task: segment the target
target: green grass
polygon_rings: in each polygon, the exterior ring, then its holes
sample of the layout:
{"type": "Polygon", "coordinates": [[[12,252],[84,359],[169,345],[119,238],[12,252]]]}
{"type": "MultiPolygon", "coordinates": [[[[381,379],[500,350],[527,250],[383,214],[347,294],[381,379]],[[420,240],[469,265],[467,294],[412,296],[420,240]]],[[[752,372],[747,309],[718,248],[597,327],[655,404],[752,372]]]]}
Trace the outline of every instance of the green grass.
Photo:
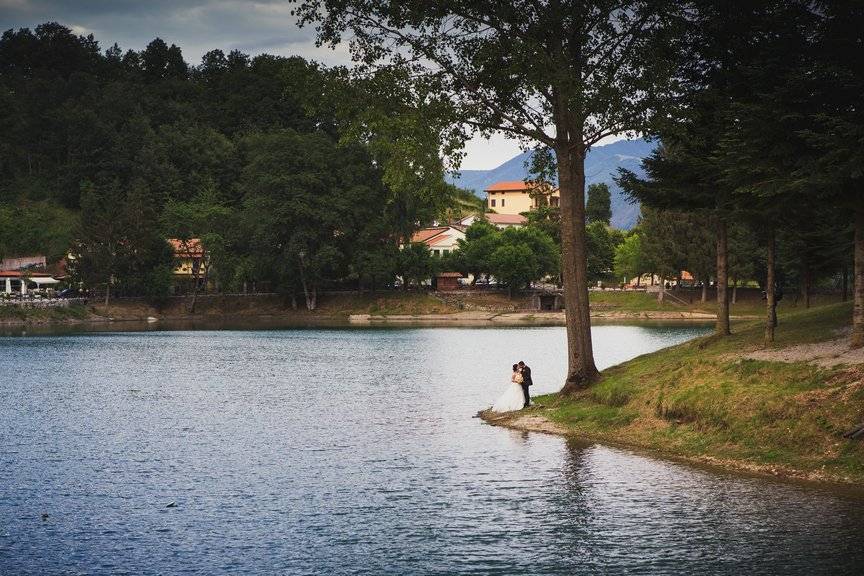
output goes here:
{"type": "MultiPolygon", "coordinates": [[[[864,421],[864,366],[824,368],[805,362],[790,363],[742,359],[740,353],[762,347],[763,327],[758,321],[738,325],[732,337],[720,338],[710,336],[643,356],[605,371],[597,383],[571,397],[552,395],[538,397],[549,418],[582,435],[622,442],[685,456],[704,456],[778,466],[804,471],[820,471],[830,477],[864,481],[864,442],[844,439],[842,434],[864,421]]],[[[849,323],[852,307],[842,303],[788,314],[780,319],[776,347],[836,338],[837,331],[849,323]]]]}
{"type": "MultiPolygon", "coordinates": [[[[695,291],[677,293],[683,302],[667,297],[663,303],[658,302],[657,295],[639,291],[590,291],[590,303],[598,310],[608,310],[628,312],[675,311],[702,312],[716,314],[716,301],[712,299],[714,295],[709,291],[709,300],[704,303],[700,301],[701,292],[695,291]]],[[[730,314],[740,316],[765,316],[765,303],[751,292],[745,297],[742,291],[742,297],[734,304],[730,304],[730,314]]],[[[800,304],[796,305],[793,297],[781,301],[778,307],[778,316],[798,313],[804,306],[800,304]]],[[[813,306],[819,308],[836,304],[839,297],[831,295],[821,295],[812,298],[813,306]]]]}
{"type": "Polygon", "coordinates": [[[10,306],[0,306],[0,321],[8,320],[28,322],[54,322],[68,320],[83,320],[88,318],[89,314],[85,306],[73,306],[61,308],[23,308],[16,306],[8,305],[10,306]]]}

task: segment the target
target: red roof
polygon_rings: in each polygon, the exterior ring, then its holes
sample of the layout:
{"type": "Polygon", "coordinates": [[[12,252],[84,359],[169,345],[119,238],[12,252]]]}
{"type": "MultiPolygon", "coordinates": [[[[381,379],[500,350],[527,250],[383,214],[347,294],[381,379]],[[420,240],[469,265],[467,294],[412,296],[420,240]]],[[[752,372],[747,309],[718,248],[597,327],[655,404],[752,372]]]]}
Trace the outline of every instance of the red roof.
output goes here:
{"type": "Polygon", "coordinates": [[[442,233],[448,229],[448,227],[434,227],[432,228],[426,228],[416,231],[412,236],[411,243],[417,243],[426,242],[436,236],[442,233]]]}
{"type": "Polygon", "coordinates": [[[529,181],[500,181],[486,188],[486,191],[520,191],[534,188],[534,183],[529,181]]]}
{"type": "Polygon", "coordinates": [[[172,248],[176,256],[197,257],[203,256],[204,252],[200,239],[196,238],[191,238],[187,240],[175,239],[167,239],[172,248]]]}
{"type": "Polygon", "coordinates": [[[0,277],[13,277],[11,278],[26,277],[30,278],[39,277],[50,277],[51,275],[45,272],[32,272],[17,270],[0,270],[0,277]]]}
{"type": "Polygon", "coordinates": [[[425,242],[429,246],[435,246],[446,243],[452,240],[452,237],[441,234],[430,239],[425,242]]]}
{"type": "Polygon", "coordinates": [[[491,224],[512,225],[519,225],[527,223],[527,218],[520,214],[504,214],[490,213],[485,215],[487,219],[491,224]]]}

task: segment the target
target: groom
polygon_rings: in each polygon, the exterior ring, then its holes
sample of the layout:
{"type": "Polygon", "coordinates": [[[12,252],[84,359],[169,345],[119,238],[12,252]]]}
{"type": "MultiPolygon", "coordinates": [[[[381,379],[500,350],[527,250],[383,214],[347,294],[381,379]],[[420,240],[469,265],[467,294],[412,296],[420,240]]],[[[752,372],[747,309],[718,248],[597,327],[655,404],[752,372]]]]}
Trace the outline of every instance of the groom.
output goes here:
{"type": "Polygon", "coordinates": [[[521,384],[524,397],[524,402],[523,409],[529,407],[530,403],[530,397],[529,388],[533,383],[531,376],[531,369],[522,360],[518,364],[523,380],[521,384]]]}

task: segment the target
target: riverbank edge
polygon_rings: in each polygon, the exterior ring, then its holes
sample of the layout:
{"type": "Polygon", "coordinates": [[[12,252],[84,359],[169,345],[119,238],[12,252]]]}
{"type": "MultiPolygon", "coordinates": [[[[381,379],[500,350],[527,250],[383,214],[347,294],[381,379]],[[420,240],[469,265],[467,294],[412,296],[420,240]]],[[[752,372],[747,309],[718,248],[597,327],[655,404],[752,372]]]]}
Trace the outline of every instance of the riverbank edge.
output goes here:
{"type": "MultiPolygon", "coordinates": [[[[314,313],[258,314],[181,314],[113,317],[100,315],[89,310],[85,316],[32,316],[0,318],[0,326],[7,327],[104,325],[145,322],[155,324],[162,322],[223,322],[240,321],[253,325],[257,322],[263,325],[279,323],[302,325],[334,325],[350,327],[400,325],[469,327],[474,326],[497,326],[508,327],[531,326],[565,326],[565,316],[563,312],[522,311],[518,312],[457,312],[442,314],[399,314],[387,315],[365,314],[318,314],[314,313]]],[[[712,322],[717,318],[713,314],[680,311],[599,311],[591,315],[592,321],[603,322],[651,321],[684,322],[712,322]]],[[[751,320],[753,316],[733,316],[732,320],[751,320]]]]}
{"type": "Polygon", "coordinates": [[[810,471],[782,465],[761,464],[749,461],[717,457],[709,454],[691,455],[639,443],[619,435],[589,434],[579,431],[570,430],[565,426],[551,420],[541,413],[548,408],[539,406],[516,412],[497,414],[488,409],[479,411],[476,416],[489,425],[524,432],[532,432],[577,439],[584,442],[601,444],[621,449],[632,450],[646,455],[689,465],[756,477],[774,479],[779,481],[801,483],[854,490],[860,496],[864,496],[864,489],[857,479],[819,471],[810,471]]]}

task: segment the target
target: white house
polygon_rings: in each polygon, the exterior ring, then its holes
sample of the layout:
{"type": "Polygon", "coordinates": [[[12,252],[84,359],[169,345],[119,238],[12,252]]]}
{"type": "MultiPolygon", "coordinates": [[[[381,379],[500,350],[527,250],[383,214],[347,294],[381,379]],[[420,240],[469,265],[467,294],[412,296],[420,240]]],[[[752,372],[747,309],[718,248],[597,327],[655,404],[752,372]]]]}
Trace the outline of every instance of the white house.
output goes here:
{"type": "Polygon", "coordinates": [[[424,228],[415,232],[411,239],[412,243],[424,243],[434,256],[442,256],[458,249],[458,240],[465,239],[464,229],[462,226],[451,225],[447,226],[443,226],[424,228]]]}

